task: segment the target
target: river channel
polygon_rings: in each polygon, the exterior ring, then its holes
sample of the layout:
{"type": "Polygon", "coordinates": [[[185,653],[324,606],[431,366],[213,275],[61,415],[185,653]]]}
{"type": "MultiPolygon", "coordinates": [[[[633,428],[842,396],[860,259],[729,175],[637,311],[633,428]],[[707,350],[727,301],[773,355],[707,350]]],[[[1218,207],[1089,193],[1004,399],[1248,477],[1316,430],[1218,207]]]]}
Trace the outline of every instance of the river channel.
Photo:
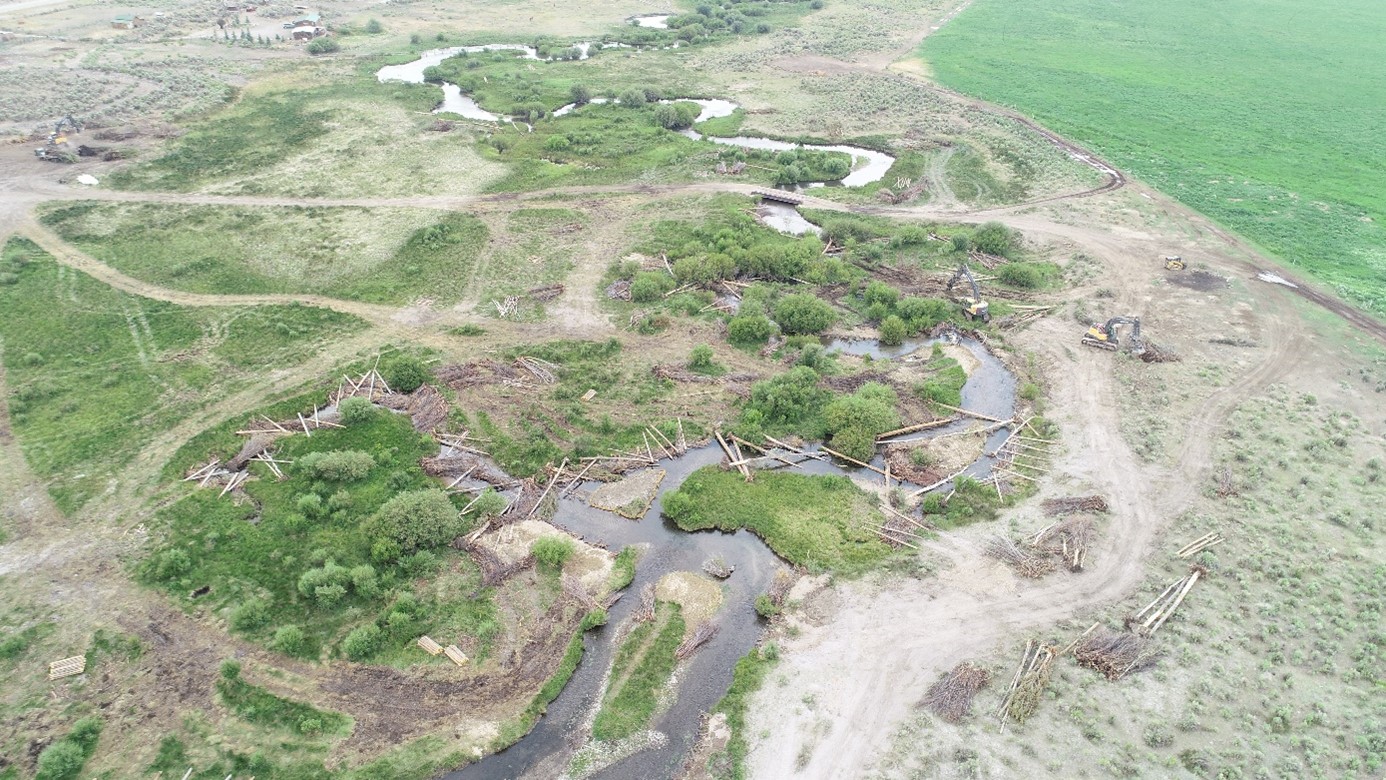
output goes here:
{"type": "MultiPolygon", "coordinates": [[[[676,671],[677,695],[671,707],[658,716],[650,728],[657,734],[638,751],[588,776],[605,780],[663,780],[676,774],[699,734],[701,719],[730,688],[734,663],[754,647],[765,628],[754,611],[754,598],[768,589],[777,567],[788,566],[751,532],[683,532],[662,516],[662,495],[679,487],[695,470],[721,462],[722,451],[714,444],[689,450],[684,456],[662,459],[656,466],[667,471],[656,500],[642,519],[634,522],[586,505],[585,494],[601,483],[585,483],[570,497],[561,498],[551,523],[592,543],[600,543],[615,551],[629,544],[643,546],[635,580],[626,592],[633,595],[670,572],[700,571],[703,561],[720,556],[735,572],[722,583],[724,604],[716,618],[721,631],[676,671]]],[[[608,624],[585,635],[585,655],[575,674],[532,731],[513,746],[444,776],[450,780],[509,780],[561,778],[601,701],[618,631],[638,606],[639,598],[628,595],[610,608],[608,624]]],[[[946,341],[957,343],[979,360],[962,391],[965,408],[1007,420],[1014,414],[1016,381],[1006,366],[974,338],[913,339],[898,347],[883,347],[873,340],[826,340],[828,351],[871,356],[874,360],[911,362],[928,360],[934,344],[946,341]]],[[[803,473],[854,475],[857,469],[839,467],[830,460],[803,462],[803,473]]],[[[967,419],[918,435],[921,440],[961,430],[974,423],[967,419]]],[[[992,459],[983,454],[967,471],[980,479],[990,475],[992,459]]],[[[991,434],[983,452],[993,452],[1007,433],[1004,428],[991,434]]]]}

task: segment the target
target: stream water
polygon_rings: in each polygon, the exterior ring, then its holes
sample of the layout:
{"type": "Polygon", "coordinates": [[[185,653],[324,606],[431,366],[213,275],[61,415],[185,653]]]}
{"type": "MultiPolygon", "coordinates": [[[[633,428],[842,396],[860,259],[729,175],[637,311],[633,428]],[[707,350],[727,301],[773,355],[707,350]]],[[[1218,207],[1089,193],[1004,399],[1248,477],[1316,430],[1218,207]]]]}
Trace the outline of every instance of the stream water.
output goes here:
{"type": "MultiPolygon", "coordinates": [[[[444,776],[449,780],[505,780],[560,777],[601,700],[618,630],[638,605],[640,588],[674,571],[699,571],[704,560],[720,556],[735,572],[722,583],[724,603],[717,616],[720,632],[678,669],[676,700],[650,727],[661,736],[650,745],[591,775],[602,780],[658,780],[674,776],[697,739],[701,719],[730,688],[733,665],[755,645],[764,629],[753,608],[754,598],[768,589],[777,566],[785,566],[760,539],[747,531],[686,533],[662,517],[662,494],[677,488],[697,469],[721,462],[722,452],[715,444],[690,450],[686,455],[658,462],[666,472],[659,495],[641,521],[632,521],[589,507],[582,496],[599,483],[583,484],[571,497],[561,498],[552,524],[616,551],[626,545],[645,545],[629,595],[611,607],[608,624],[590,632],[584,637],[585,655],[575,674],[530,734],[509,748],[444,776]]],[[[1008,419],[1014,412],[1016,380],[1001,362],[977,341],[966,338],[956,341],[980,361],[963,388],[964,407],[992,416],[1008,419]]],[[[909,340],[899,347],[882,347],[873,340],[827,340],[829,351],[871,356],[877,360],[927,361],[933,346],[947,338],[909,340]]],[[[804,461],[804,474],[851,474],[858,469],[845,469],[827,461],[804,461]]],[[[965,420],[918,436],[922,439],[964,429],[973,421],[965,420]]],[[[968,471],[981,478],[990,474],[991,459],[984,455],[968,471]]],[[[1006,435],[1004,428],[991,436],[985,450],[992,451],[1006,435]]]]}
{"type": "MultiPolygon", "coordinates": [[[[882,152],[848,145],[825,145],[803,144],[758,137],[740,136],[728,137],[706,136],[690,128],[680,132],[693,140],[703,140],[722,145],[773,151],[786,151],[802,149],[844,153],[852,158],[852,170],[839,182],[843,186],[861,186],[881,180],[894,163],[895,158],[882,152]]],[[[378,80],[424,83],[424,70],[461,53],[508,50],[522,51],[527,59],[540,60],[535,48],[517,44],[492,44],[483,46],[466,46],[426,51],[416,60],[408,63],[383,67],[377,73],[378,80]]],[[[506,118],[481,108],[472,97],[463,93],[457,85],[445,82],[440,85],[444,97],[432,113],[451,113],[473,120],[493,122],[510,121],[506,118]]],[[[738,107],[737,103],[721,99],[688,99],[678,100],[700,104],[701,110],[695,122],[731,115],[738,107]]],[[[569,114],[581,106],[569,104],[554,110],[553,115],[559,117],[569,114]]],[[[593,43],[576,44],[581,52],[580,59],[585,59],[593,43]]],[[[595,104],[607,103],[605,98],[591,100],[595,104]]],[[[662,104],[676,101],[663,99],[662,104]]]]}

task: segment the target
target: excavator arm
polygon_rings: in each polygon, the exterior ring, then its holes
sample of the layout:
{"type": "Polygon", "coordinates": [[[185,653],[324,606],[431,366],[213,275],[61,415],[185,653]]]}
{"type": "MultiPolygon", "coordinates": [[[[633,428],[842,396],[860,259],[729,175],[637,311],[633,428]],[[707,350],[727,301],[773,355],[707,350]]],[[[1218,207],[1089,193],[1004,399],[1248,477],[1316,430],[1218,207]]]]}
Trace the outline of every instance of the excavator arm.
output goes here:
{"type": "Polygon", "coordinates": [[[990,321],[989,305],[982,299],[979,287],[965,261],[959,267],[949,281],[946,289],[950,293],[959,280],[965,277],[969,283],[972,293],[971,297],[964,297],[958,300],[964,306],[964,310],[969,318],[979,318],[986,322],[990,321]]]}

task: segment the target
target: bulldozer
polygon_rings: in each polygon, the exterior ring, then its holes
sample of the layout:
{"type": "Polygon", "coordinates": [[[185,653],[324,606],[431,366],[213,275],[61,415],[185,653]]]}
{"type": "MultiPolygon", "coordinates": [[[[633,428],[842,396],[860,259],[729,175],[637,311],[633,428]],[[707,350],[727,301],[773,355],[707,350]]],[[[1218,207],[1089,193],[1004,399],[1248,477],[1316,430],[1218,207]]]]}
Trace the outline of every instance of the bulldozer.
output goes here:
{"type": "Polygon", "coordinates": [[[1094,323],[1083,336],[1081,344],[1101,349],[1116,351],[1122,347],[1119,337],[1119,328],[1124,325],[1130,326],[1130,333],[1126,346],[1133,353],[1139,355],[1145,351],[1145,345],[1141,335],[1141,324],[1139,318],[1119,316],[1110,319],[1105,323],[1094,323]]]}
{"type": "Polygon", "coordinates": [[[1166,270],[1179,271],[1185,270],[1186,264],[1182,257],[1178,256],[1165,256],[1164,261],[1166,270]]]}
{"type": "Polygon", "coordinates": [[[57,122],[45,145],[35,150],[35,154],[38,159],[54,162],[69,163],[75,162],[78,158],[77,152],[73,150],[68,142],[67,133],[77,134],[82,131],[83,125],[69,114],[57,122]]]}
{"type": "Polygon", "coordinates": [[[950,294],[959,280],[965,277],[970,284],[972,295],[955,296],[953,300],[962,306],[964,316],[971,320],[979,319],[985,323],[990,322],[991,317],[988,303],[982,299],[978,285],[964,261],[948,282],[946,289],[950,294]]]}

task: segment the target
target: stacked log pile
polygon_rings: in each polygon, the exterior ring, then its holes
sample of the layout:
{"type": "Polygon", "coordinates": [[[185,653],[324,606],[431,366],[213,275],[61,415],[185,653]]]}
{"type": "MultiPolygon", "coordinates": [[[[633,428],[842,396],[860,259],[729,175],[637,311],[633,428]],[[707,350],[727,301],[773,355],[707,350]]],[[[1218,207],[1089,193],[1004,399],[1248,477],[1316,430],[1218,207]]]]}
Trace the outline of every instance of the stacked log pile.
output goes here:
{"type": "Polygon", "coordinates": [[[1053,665],[1057,655],[1054,648],[1032,640],[1027,642],[1023,656],[997,714],[1003,728],[1008,719],[1022,724],[1036,712],[1053,670],[1053,665]]]}

